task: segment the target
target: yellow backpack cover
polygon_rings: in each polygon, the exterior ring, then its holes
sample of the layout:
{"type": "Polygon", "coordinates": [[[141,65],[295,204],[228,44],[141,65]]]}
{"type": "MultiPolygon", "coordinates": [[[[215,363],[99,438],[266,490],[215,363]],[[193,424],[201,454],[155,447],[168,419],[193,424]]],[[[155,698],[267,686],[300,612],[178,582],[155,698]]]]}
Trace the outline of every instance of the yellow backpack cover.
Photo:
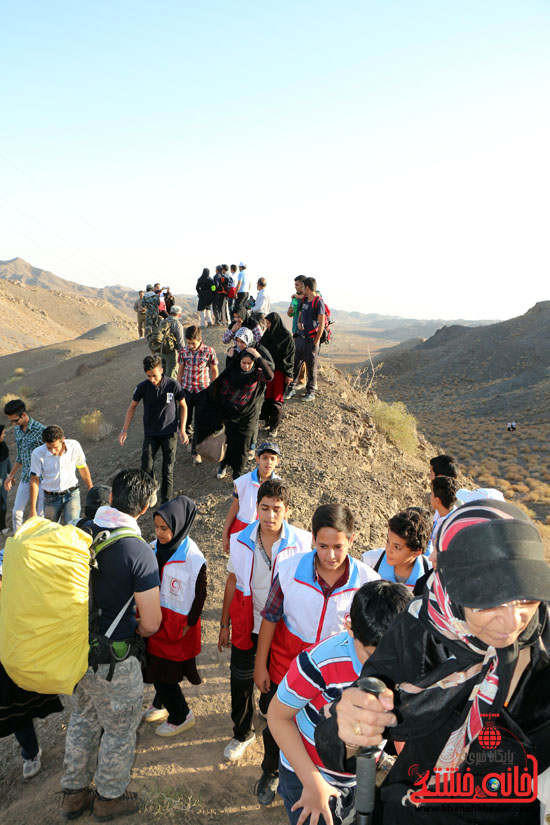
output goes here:
{"type": "Polygon", "coordinates": [[[71,525],[61,525],[39,517],[33,517],[25,522],[12,538],[8,538],[4,552],[2,588],[0,598],[0,660],[11,679],[22,688],[45,694],[72,694],[75,686],[87,669],[89,644],[88,607],[91,535],[71,525]]]}

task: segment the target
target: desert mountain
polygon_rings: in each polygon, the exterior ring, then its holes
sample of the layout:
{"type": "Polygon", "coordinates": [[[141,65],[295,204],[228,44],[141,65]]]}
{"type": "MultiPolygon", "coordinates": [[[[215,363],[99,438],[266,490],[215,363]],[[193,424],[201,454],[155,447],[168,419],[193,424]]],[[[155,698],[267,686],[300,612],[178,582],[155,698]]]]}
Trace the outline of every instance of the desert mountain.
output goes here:
{"type": "MultiPolygon", "coordinates": [[[[52,273],[32,266],[20,258],[9,261],[0,261],[0,355],[62,342],[70,342],[82,334],[100,327],[105,327],[103,336],[96,349],[118,344],[136,338],[135,314],[132,306],[137,296],[135,290],[120,285],[98,288],[88,287],[60,278],[52,273]],[[110,338],[109,331],[114,333],[110,338]]],[[[194,317],[196,301],[184,296],[176,296],[184,311],[185,316],[194,317]]]]}
{"type": "Polygon", "coordinates": [[[455,415],[487,415],[520,418],[524,421],[550,421],[550,408],[548,404],[550,351],[550,300],[538,303],[523,315],[501,322],[482,327],[468,328],[456,325],[443,327],[427,340],[407,351],[386,349],[381,357],[384,363],[379,384],[380,392],[387,398],[405,400],[415,414],[436,397],[444,407],[446,398],[451,401],[455,415]]]}

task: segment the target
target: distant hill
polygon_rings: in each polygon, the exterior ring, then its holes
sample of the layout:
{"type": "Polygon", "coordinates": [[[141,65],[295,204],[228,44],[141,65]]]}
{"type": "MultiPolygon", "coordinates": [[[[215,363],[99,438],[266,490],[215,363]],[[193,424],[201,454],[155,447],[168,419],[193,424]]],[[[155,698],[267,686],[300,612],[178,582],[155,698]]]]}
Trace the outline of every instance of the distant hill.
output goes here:
{"type": "Polygon", "coordinates": [[[461,411],[479,415],[500,415],[550,421],[548,394],[550,387],[550,300],[538,303],[522,316],[487,326],[471,328],[456,325],[443,327],[427,340],[406,351],[386,349],[381,357],[384,363],[378,386],[383,397],[404,399],[416,415],[429,400],[443,399],[450,388],[454,415],[461,411]]]}
{"type": "MultiPolygon", "coordinates": [[[[356,334],[375,339],[381,339],[395,341],[401,343],[413,338],[425,339],[431,336],[441,327],[451,325],[460,325],[468,327],[482,326],[495,323],[491,320],[435,319],[426,320],[405,318],[399,316],[385,315],[374,313],[367,314],[336,309],[331,305],[331,319],[340,327],[346,327],[346,332],[353,330],[356,334]]],[[[288,302],[279,302],[273,305],[273,309],[281,314],[285,314],[288,307],[288,302]]]]}

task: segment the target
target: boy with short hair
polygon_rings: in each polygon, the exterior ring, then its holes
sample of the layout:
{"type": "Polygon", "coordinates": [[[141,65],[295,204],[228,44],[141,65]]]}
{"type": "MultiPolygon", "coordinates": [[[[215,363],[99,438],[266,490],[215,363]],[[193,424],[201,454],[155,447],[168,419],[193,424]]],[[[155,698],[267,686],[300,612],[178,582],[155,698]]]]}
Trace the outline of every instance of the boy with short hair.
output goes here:
{"type": "Polygon", "coordinates": [[[290,824],[295,825],[301,816],[303,821],[310,815],[313,819],[321,813],[325,822],[339,825],[353,813],[356,779],[355,774],[330,772],[323,764],[315,747],[315,728],[325,706],[339,699],[343,690],[359,678],[363,664],[375,650],[379,641],[397,615],[406,609],[411,599],[410,591],[402,585],[385,581],[374,581],[363,585],[354,595],[345,630],[300,653],[293,661],[269,707],[268,721],[274,737],[281,749],[279,767],[279,792],[283,799],[290,824]]]}
{"type": "Polygon", "coordinates": [[[218,377],[218,360],[214,348],[203,343],[201,329],[194,324],[185,328],[185,346],[179,351],[178,360],[179,366],[177,376],[177,381],[184,391],[187,408],[187,420],[186,431],[188,436],[193,432],[191,448],[194,464],[201,464],[202,458],[196,451],[196,437],[194,432],[196,427],[192,425],[194,412],[196,416],[197,395],[218,377]]]}
{"type": "MultiPolygon", "coordinates": [[[[258,519],[241,531],[231,536],[227,579],[222,610],[218,649],[229,646],[229,627],[232,622],[230,677],[233,730],[233,737],[224,750],[225,759],[237,760],[255,740],[252,724],[254,709],[254,687],[253,672],[261,613],[272,580],[273,572],[281,559],[311,550],[311,534],[286,522],[289,509],[289,490],[279,479],[273,478],[260,485],[257,495],[258,519]]],[[[261,696],[260,705],[263,712],[267,709],[261,696]]]]}
{"type": "Polygon", "coordinates": [[[437,476],[445,476],[453,478],[457,478],[458,474],[458,467],[454,458],[446,453],[430,458],[430,482],[437,476]]]}
{"type": "Polygon", "coordinates": [[[124,422],[118,440],[121,448],[126,441],[128,430],[139,402],[143,400],[143,415],[144,437],[141,462],[141,469],[154,479],[154,461],[159,448],[162,450],[161,504],[173,498],[173,472],[176,456],[178,432],[180,442],[186,445],[189,441],[186,431],[187,409],[184,392],[175,380],[164,375],[162,360],[159,355],[148,355],[143,360],[143,366],[147,379],[139,383],[134,390],[133,398],[126,412],[124,422]]]}
{"type": "MultiPolygon", "coordinates": [[[[311,552],[283,560],[279,563],[262,613],[263,619],[259,633],[254,676],[255,683],[265,697],[265,705],[269,704],[295,656],[307,647],[341,631],[354,594],[363,584],[380,578],[378,573],[349,555],[354,537],[354,519],[350,509],[345,505],[334,503],[319,506],[312,517],[314,548],[311,552]]],[[[267,726],[263,731],[264,753],[261,776],[255,791],[260,804],[269,805],[274,798],[278,774],[278,748],[267,726]]]]}
{"type": "Polygon", "coordinates": [[[256,448],[256,458],[257,466],[254,470],[235,479],[234,484],[233,500],[224,524],[222,539],[222,545],[225,553],[229,553],[230,536],[242,530],[257,518],[257,501],[258,491],[262,483],[270,479],[276,479],[280,478],[275,473],[281,454],[280,449],[275,442],[263,442],[256,448]]]}
{"type": "Polygon", "coordinates": [[[418,507],[410,507],[398,513],[389,519],[387,538],[385,549],[378,549],[367,551],[362,554],[362,560],[380,574],[381,578],[389,581],[401,583],[412,589],[418,579],[430,570],[431,566],[424,554],[429,542],[431,525],[428,511],[418,507]]]}

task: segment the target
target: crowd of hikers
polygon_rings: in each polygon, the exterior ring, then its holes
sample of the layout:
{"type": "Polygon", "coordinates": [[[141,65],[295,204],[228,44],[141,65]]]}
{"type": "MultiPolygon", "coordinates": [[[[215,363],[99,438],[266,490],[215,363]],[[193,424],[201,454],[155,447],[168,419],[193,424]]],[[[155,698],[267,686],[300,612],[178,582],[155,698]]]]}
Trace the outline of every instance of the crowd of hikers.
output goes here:
{"type": "MultiPolygon", "coordinates": [[[[14,426],[16,458],[11,464],[3,426],[0,432],[0,467],[6,496],[20,474],[3,556],[0,625],[0,737],[14,734],[21,748],[24,779],[39,772],[42,754],[32,719],[62,711],[55,674],[47,675],[47,655],[30,655],[39,635],[43,652],[84,622],[83,663],[77,677],[66,674],[72,695],[63,766],[61,816],[70,821],[89,811],[98,822],[138,811],[140,798],[129,788],[138,724],[154,723],[158,737],[183,736],[196,722],[181,684],[200,684],[201,616],[207,597],[207,558],[192,536],[197,507],[187,495],[174,496],[173,472],[178,440],[190,447],[196,464],[212,449],[219,452],[217,478],[233,473],[233,497],[213,544],[227,555],[227,577],[219,615],[218,650],[229,649],[232,736],[222,752],[225,760],[238,762],[262,731],[263,759],[254,791],[259,806],[269,806],[280,793],[290,825],[366,823],[538,823],[549,802],[550,732],[550,574],[539,533],[527,515],[493,489],[461,489],[457,463],[450,455],[433,456],[426,470],[431,503],[405,500],[388,521],[385,547],[355,550],[356,517],[344,499],[318,505],[322,491],[311,486],[311,529],[291,524],[292,478],[285,478],[283,452],[277,437],[285,399],[294,396],[305,364],[305,401],[315,400],[318,353],[330,318],[314,279],[298,276],[288,309],[292,333],[269,307],[265,279],[257,281],[261,310],[252,308],[244,264],[203,272],[197,283],[202,325],[226,324],[223,342],[229,347],[221,372],[215,350],[203,343],[199,324],[182,327],[172,366],[161,349],[143,358],[144,379],[136,387],[117,440],[123,448],[138,403],[143,402],[144,437],[141,469],[121,469],[108,485],[94,485],[82,446],[57,427],[33,420],[21,398],[6,402],[4,416],[14,426]],[[26,593],[39,593],[43,576],[57,584],[55,609],[61,622],[39,626],[26,593]],[[364,760],[373,760],[386,779],[364,802],[364,760]],[[152,514],[156,539],[150,545],[141,537],[140,518],[152,514]],[[90,575],[75,577],[71,551],[92,562],[90,575]],[[72,622],[62,618],[83,601],[82,593],[90,594],[86,615],[72,622]],[[155,479],[154,462],[159,448],[163,454],[160,486],[155,479]],[[144,684],[154,685],[154,700],[144,708],[144,684]],[[78,474],[88,490],[82,509],[78,474]]],[[[143,293],[143,331],[149,338],[182,314],[158,283],[143,293]],[[146,299],[153,294],[157,302],[154,314],[146,299]]],[[[39,594],[40,610],[47,610],[47,594],[39,594]]]]}

